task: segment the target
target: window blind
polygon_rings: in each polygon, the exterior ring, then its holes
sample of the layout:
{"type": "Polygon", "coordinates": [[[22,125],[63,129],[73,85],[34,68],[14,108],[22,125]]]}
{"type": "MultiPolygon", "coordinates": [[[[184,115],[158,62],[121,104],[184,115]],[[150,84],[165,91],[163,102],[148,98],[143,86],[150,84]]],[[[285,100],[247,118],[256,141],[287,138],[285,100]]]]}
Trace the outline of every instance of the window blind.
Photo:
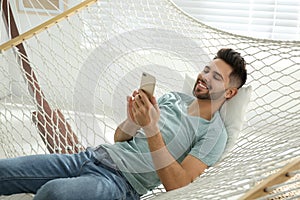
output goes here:
{"type": "Polygon", "coordinates": [[[208,25],[230,32],[243,35],[267,39],[288,40],[300,40],[300,0],[173,0],[173,3],[177,5],[181,9],[188,14],[193,17],[208,25]]]}

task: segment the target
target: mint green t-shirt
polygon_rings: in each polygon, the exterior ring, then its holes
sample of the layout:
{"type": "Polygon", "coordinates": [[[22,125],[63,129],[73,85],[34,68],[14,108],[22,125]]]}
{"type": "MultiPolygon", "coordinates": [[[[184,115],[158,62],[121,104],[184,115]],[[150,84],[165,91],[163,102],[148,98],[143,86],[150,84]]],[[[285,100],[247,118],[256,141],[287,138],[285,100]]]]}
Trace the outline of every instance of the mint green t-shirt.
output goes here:
{"type": "MultiPolygon", "coordinates": [[[[172,92],[164,95],[158,99],[158,103],[160,110],[160,114],[159,127],[165,143],[169,151],[176,160],[181,163],[187,155],[191,155],[197,158],[207,165],[211,166],[216,163],[223,153],[227,139],[227,133],[222,120],[221,119],[219,112],[216,112],[211,120],[209,121],[202,118],[188,115],[187,111],[194,98],[185,94],[176,92],[172,92]]],[[[144,194],[161,184],[160,180],[157,174],[153,164],[146,137],[142,129],[140,129],[132,140],[125,142],[118,142],[114,144],[107,144],[101,145],[106,149],[113,160],[135,190],[140,194],[144,194]]]]}

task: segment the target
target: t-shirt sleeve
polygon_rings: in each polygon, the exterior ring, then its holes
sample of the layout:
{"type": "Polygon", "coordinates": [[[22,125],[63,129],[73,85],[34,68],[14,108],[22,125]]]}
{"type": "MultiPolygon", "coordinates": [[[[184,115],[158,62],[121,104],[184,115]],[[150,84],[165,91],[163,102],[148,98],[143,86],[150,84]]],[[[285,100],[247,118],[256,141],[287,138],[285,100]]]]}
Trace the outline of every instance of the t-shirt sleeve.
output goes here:
{"type": "Polygon", "coordinates": [[[203,138],[199,139],[192,148],[189,154],[197,158],[207,165],[207,166],[211,166],[215,164],[221,157],[224,151],[226,145],[227,139],[227,133],[225,128],[220,129],[216,128],[210,128],[203,138]]]}
{"type": "Polygon", "coordinates": [[[163,95],[158,98],[157,103],[160,104],[158,105],[163,104],[167,102],[171,100],[170,99],[174,98],[174,95],[171,93],[167,93],[163,95]]]}

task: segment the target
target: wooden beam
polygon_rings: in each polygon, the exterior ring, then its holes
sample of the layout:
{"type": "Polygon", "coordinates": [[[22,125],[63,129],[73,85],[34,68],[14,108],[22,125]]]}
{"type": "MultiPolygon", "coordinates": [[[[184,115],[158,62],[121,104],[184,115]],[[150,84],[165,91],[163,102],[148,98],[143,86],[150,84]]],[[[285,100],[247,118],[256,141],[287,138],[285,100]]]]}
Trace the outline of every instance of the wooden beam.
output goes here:
{"type": "MultiPolygon", "coordinates": [[[[71,127],[59,109],[52,109],[49,103],[44,95],[36,77],[33,69],[30,65],[30,62],[27,55],[26,50],[22,42],[24,40],[20,40],[20,43],[15,44],[16,51],[14,51],[16,59],[20,62],[20,67],[24,70],[24,74],[23,74],[28,85],[28,89],[34,100],[37,105],[38,111],[32,112],[32,120],[36,125],[41,136],[46,146],[50,153],[73,153],[78,152],[83,150],[84,148],[79,142],[78,138],[74,132],[72,131],[71,127]]],[[[12,39],[11,41],[15,40],[15,38],[20,38],[19,32],[14,18],[10,4],[8,0],[2,0],[3,6],[3,10],[2,14],[3,20],[6,26],[7,32],[12,39]]],[[[50,24],[49,20],[46,24],[50,24]]]]}
{"type": "Polygon", "coordinates": [[[5,51],[13,47],[18,45],[24,41],[45,30],[68,17],[96,2],[98,1],[96,0],[86,0],[81,3],[56,16],[45,22],[20,35],[1,45],[0,46],[0,51],[5,51]]]}
{"type": "Polygon", "coordinates": [[[300,158],[296,158],[291,162],[277,172],[261,182],[261,183],[255,186],[254,187],[254,188],[250,190],[244,195],[239,199],[242,200],[252,200],[269,194],[270,193],[266,191],[267,188],[271,186],[277,185],[286,181],[290,179],[292,177],[287,175],[289,174],[287,173],[295,171],[300,169],[300,158]]]}

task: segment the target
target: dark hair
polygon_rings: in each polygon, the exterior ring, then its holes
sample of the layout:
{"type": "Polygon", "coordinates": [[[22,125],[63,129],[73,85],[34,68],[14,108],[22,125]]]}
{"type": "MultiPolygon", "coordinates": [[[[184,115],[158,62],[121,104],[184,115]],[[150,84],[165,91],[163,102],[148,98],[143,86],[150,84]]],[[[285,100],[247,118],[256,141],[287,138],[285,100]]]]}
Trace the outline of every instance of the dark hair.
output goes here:
{"type": "Polygon", "coordinates": [[[245,84],[247,77],[246,63],[243,57],[239,53],[232,49],[228,48],[223,48],[218,51],[216,57],[213,59],[221,59],[231,66],[232,67],[232,71],[229,77],[230,77],[230,83],[236,85],[238,89],[239,88],[243,86],[245,84]]]}

